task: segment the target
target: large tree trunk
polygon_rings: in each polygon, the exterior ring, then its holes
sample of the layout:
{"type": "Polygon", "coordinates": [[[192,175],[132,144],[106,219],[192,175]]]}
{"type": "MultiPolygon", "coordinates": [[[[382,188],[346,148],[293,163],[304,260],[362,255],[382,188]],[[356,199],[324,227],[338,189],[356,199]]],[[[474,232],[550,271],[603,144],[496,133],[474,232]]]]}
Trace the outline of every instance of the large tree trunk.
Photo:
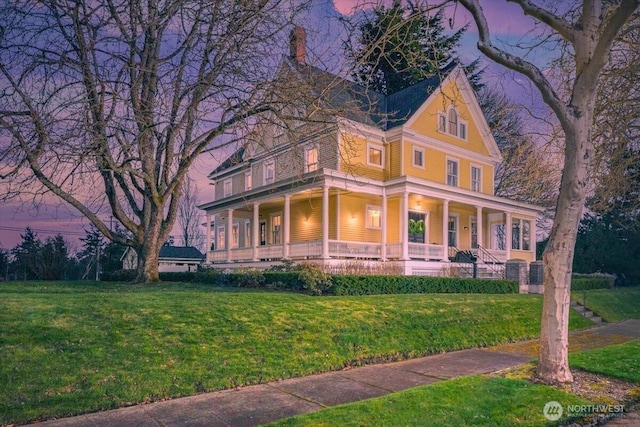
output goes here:
{"type": "Polygon", "coordinates": [[[158,262],[159,244],[155,241],[151,241],[149,242],[145,242],[145,245],[137,251],[138,257],[137,275],[134,281],[136,283],[146,283],[159,282],[158,262]]]}
{"type": "Polygon", "coordinates": [[[589,136],[592,115],[587,113],[589,100],[575,111],[583,111],[582,115],[577,113],[569,125],[565,126],[566,143],[565,148],[565,167],[563,172],[561,188],[557,204],[554,224],[543,257],[545,272],[543,306],[541,325],[539,362],[537,374],[549,383],[574,381],[568,365],[568,332],[570,305],[570,295],[572,268],[576,238],[586,196],[586,182],[589,160],[593,151],[589,136]]]}

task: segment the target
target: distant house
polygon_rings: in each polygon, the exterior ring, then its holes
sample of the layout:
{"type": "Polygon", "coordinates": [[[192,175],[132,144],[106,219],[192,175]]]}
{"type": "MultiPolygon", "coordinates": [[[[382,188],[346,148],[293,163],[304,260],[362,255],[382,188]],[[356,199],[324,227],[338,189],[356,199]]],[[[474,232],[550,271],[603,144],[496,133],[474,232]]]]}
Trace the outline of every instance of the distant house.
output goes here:
{"type": "MultiPolygon", "coordinates": [[[[204,256],[197,248],[190,246],[163,246],[160,251],[159,258],[159,272],[177,272],[196,271],[199,265],[202,263],[204,256]]],[[[121,257],[123,270],[132,270],[137,268],[137,255],[135,251],[128,247],[121,257]]]]}

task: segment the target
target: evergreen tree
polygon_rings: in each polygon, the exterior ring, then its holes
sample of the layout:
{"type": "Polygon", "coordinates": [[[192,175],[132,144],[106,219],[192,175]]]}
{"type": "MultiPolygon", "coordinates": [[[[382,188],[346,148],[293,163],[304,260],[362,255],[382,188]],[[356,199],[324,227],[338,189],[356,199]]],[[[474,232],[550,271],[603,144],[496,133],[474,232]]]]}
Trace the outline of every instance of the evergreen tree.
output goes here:
{"type": "Polygon", "coordinates": [[[8,280],[9,255],[8,251],[0,246],[0,278],[3,278],[3,280],[8,280]]]}
{"type": "Polygon", "coordinates": [[[27,226],[24,234],[21,234],[22,242],[13,248],[11,252],[14,260],[12,266],[17,278],[25,280],[41,279],[38,266],[41,259],[42,243],[37,237],[37,234],[27,226]]]}
{"type": "Polygon", "coordinates": [[[42,247],[40,255],[40,260],[36,267],[40,279],[49,280],[61,280],[65,278],[65,274],[69,260],[67,244],[62,235],[59,234],[53,237],[48,237],[42,247]]]}
{"type": "Polygon", "coordinates": [[[85,231],[86,234],[84,238],[79,238],[83,243],[82,250],[77,255],[78,260],[82,271],[82,278],[94,278],[99,279],[100,264],[101,259],[104,255],[105,243],[102,233],[93,225],[91,225],[90,229],[85,231]]]}
{"type": "MultiPolygon", "coordinates": [[[[354,65],[353,77],[356,82],[364,84],[372,89],[385,94],[394,93],[445,70],[455,62],[459,62],[456,52],[461,37],[466,29],[466,26],[450,35],[445,33],[442,10],[431,16],[419,5],[409,4],[402,6],[400,1],[396,0],[389,9],[381,5],[375,8],[363,23],[358,26],[357,38],[355,42],[348,40],[345,47],[347,56],[354,65]]],[[[478,60],[464,67],[476,91],[482,86],[479,81],[481,72],[477,70],[478,60]]]]}

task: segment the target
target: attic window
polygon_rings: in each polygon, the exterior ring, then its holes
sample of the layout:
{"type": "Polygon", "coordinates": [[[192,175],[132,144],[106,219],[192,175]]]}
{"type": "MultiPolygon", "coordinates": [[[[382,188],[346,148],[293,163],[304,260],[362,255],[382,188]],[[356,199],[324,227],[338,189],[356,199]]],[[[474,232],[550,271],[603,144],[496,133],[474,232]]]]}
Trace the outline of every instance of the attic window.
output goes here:
{"type": "Polygon", "coordinates": [[[462,120],[455,107],[451,106],[447,112],[442,112],[438,113],[438,131],[442,133],[446,133],[457,137],[464,140],[467,140],[467,122],[462,120]]]}

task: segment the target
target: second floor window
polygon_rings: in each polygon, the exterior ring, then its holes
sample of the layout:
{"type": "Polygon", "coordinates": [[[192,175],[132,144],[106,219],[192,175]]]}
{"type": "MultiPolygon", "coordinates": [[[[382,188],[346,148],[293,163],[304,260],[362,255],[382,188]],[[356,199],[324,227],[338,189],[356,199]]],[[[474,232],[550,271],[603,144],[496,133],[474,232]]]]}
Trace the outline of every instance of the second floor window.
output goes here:
{"type": "Polygon", "coordinates": [[[447,162],[447,185],[454,186],[458,186],[458,162],[455,160],[448,159],[447,162]]]}
{"type": "Polygon", "coordinates": [[[316,147],[305,150],[305,172],[312,172],[318,170],[318,149],[316,147]]]}
{"type": "Polygon", "coordinates": [[[270,184],[274,182],[275,178],[275,167],[273,162],[269,162],[264,164],[264,178],[265,184],[270,184]]]}
{"type": "Polygon", "coordinates": [[[413,149],[413,158],[412,162],[414,167],[423,168],[424,168],[424,149],[415,147],[413,149]]]}
{"type": "Polygon", "coordinates": [[[226,197],[231,196],[232,194],[232,179],[226,179],[223,183],[223,196],[226,197]]]}
{"type": "Polygon", "coordinates": [[[367,165],[382,167],[383,165],[383,151],[382,147],[376,146],[368,146],[367,161],[367,165]]]}
{"type": "Polygon", "coordinates": [[[480,192],[481,190],[481,168],[473,166],[471,168],[471,190],[473,191],[480,192]]]}
{"type": "Polygon", "coordinates": [[[245,176],[244,174],[245,180],[245,191],[248,191],[252,189],[252,175],[251,171],[245,172],[245,176]]]}

